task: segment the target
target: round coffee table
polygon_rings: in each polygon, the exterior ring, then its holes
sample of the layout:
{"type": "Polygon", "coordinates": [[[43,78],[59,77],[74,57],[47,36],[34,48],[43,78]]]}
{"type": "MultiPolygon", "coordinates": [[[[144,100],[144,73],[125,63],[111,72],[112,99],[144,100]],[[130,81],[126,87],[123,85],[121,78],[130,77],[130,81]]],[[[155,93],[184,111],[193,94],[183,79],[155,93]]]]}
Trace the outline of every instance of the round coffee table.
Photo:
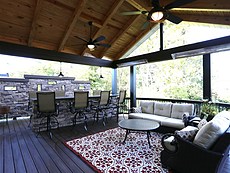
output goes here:
{"type": "Polygon", "coordinates": [[[149,146],[150,147],[151,147],[149,138],[150,136],[150,131],[152,131],[158,128],[161,125],[158,122],[150,120],[138,119],[127,119],[123,120],[118,123],[119,127],[120,127],[126,130],[126,133],[125,138],[123,142],[124,143],[125,143],[127,136],[131,131],[140,131],[147,132],[147,138],[149,146]]]}

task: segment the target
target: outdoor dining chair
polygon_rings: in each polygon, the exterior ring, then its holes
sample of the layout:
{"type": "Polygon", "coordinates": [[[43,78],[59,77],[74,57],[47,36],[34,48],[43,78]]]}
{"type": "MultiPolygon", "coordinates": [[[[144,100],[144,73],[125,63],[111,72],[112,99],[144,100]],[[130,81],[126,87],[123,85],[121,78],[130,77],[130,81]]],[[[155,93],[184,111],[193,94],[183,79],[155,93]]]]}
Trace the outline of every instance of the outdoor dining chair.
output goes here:
{"type": "Polygon", "coordinates": [[[127,107],[125,103],[126,95],[126,90],[120,90],[119,93],[119,95],[115,104],[115,108],[117,109],[116,112],[117,116],[117,120],[118,122],[119,114],[122,113],[123,115],[124,118],[124,112],[126,108],[127,110],[127,107]]]}

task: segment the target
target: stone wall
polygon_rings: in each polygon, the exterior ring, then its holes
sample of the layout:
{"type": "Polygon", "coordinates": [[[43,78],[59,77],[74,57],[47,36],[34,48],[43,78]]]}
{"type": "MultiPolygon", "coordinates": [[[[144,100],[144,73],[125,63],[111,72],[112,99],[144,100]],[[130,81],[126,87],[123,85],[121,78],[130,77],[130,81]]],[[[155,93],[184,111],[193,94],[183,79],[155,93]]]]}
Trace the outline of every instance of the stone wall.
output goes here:
{"type": "Polygon", "coordinates": [[[53,91],[64,90],[67,97],[68,96],[73,96],[73,91],[78,90],[83,90],[90,91],[90,82],[88,81],[76,81],[74,77],[62,77],[50,76],[28,75],[24,75],[24,78],[0,78],[0,105],[5,105],[10,106],[10,110],[9,117],[29,116],[32,114],[32,110],[28,110],[28,103],[29,99],[28,92],[31,91],[53,91]]]}

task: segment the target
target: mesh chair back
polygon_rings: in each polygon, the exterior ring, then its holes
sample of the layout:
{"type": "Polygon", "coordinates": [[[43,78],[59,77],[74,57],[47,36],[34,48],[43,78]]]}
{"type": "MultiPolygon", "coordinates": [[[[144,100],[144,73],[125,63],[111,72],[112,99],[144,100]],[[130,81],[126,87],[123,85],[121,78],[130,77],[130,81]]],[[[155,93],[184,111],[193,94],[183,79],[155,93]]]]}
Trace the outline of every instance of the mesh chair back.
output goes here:
{"type": "Polygon", "coordinates": [[[76,109],[87,108],[88,106],[88,99],[89,93],[88,91],[84,91],[80,92],[79,91],[75,91],[74,94],[74,106],[76,109]]]}
{"type": "Polygon", "coordinates": [[[120,104],[125,102],[126,94],[126,90],[121,90],[119,93],[119,99],[118,103],[120,104]]]}
{"type": "Polygon", "coordinates": [[[111,91],[101,91],[100,94],[100,100],[99,105],[108,105],[109,104],[110,92],[111,91]]]}
{"type": "Polygon", "coordinates": [[[100,92],[102,91],[98,90],[93,90],[93,95],[100,95],[100,92]]]}
{"type": "Polygon", "coordinates": [[[28,92],[29,96],[29,100],[34,99],[38,98],[37,97],[36,91],[30,91],[28,92]]]}
{"type": "Polygon", "coordinates": [[[37,92],[37,97],[38,111],[41,113],[52,113],[56,112],[55,96],[55,92],[37,92]]]}

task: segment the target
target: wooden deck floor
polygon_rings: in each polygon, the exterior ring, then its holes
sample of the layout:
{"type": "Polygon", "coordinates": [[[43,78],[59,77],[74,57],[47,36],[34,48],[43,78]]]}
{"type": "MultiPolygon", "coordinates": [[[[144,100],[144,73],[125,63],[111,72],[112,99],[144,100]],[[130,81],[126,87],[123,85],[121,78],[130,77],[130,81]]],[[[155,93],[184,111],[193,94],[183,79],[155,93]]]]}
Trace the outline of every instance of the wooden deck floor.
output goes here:
{"type": "MultiPolygon", "coordinates": [[[[43,131],[37,138],[35,133],[28,126],[29,120],[27,119],[10,120],[7,126],[6,122],[2,121],[0,123],[0,173],[27,173],[48,173],[46,172],[57,173],[59,172],[64,173],[90,173],[95,172],[86,164],[63,144],[64,141],[66,141],[91,134],[104,130],[111,128],[117,127],[116,118],[112,118],[105,127],[100,123],[92,125],[89,125],[89,130],[87,131],[84,130],[83,125],[76,126],[74,130],[70,127],[61,128],[58,130],[53,130],[53,137],[54,138],[50,139],[47,133],[43,131]]],[[[225,173],[229,172],[230,168],[230,158],[229,161],[226,165],[225,173]]]]}

